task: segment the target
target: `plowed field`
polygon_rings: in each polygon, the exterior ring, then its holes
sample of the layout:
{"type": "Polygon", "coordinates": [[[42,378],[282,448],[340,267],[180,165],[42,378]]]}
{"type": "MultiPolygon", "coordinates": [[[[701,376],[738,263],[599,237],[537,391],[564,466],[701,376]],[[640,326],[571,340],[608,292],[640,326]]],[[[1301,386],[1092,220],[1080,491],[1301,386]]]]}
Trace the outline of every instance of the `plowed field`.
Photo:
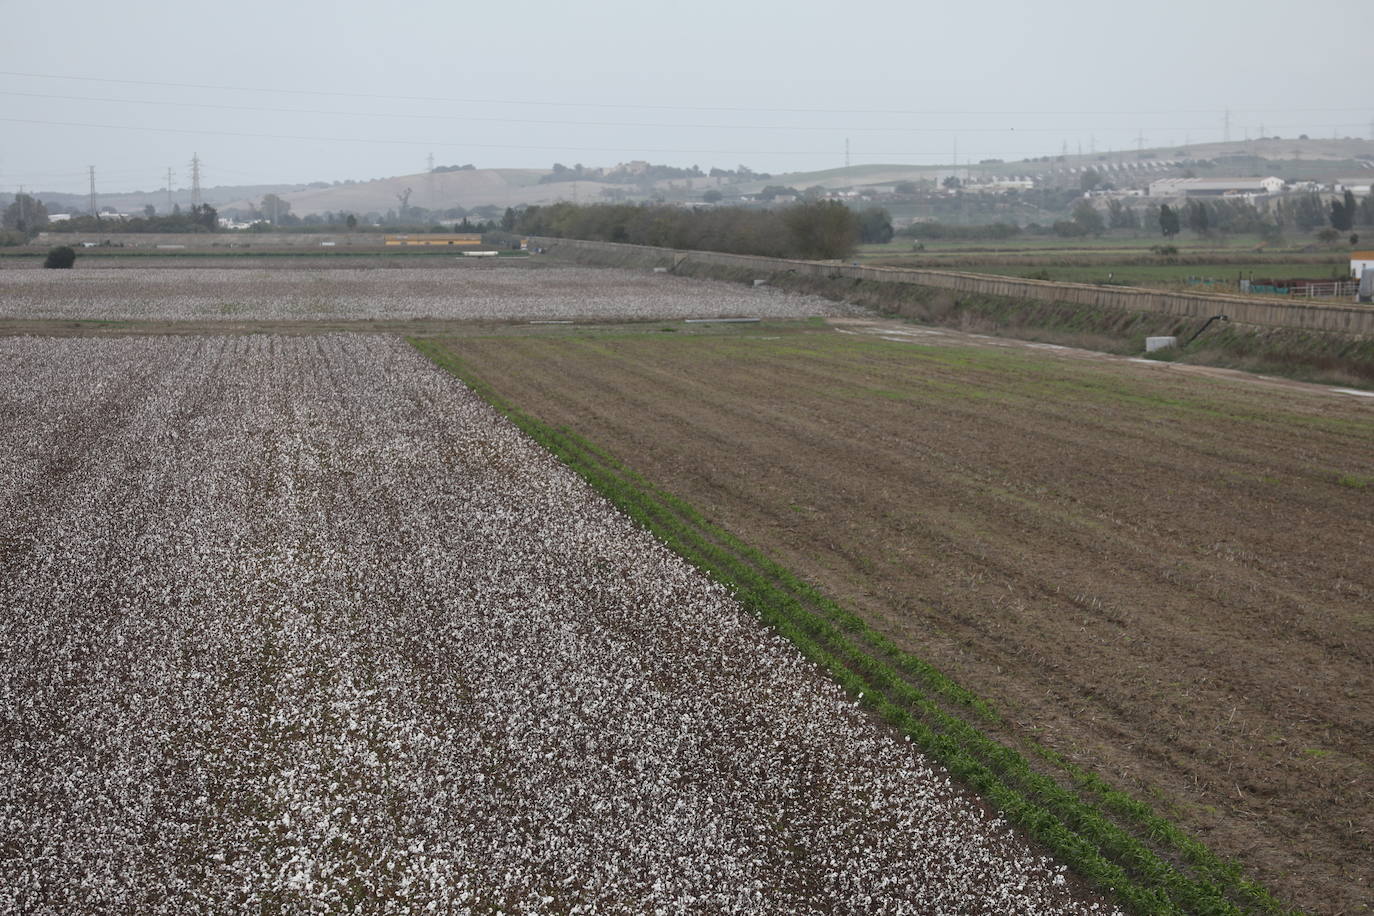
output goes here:
{"type": "Polygon", "coordinates": [[[1126,789],[1245,866],[1282,896],[1316,912],[1365,912],[1370,905],[1374,831],[1374,778],[1369,737],[1374,727],[1374,410],[1370,399],[1170,371],[1154,366],[1064,358],[1068,353],[879,340],[814,329],[779,335],[687,338],[645,335],[592,339],[487,338],[450,341],[449,351],[507,401],[548,424],[567,427],[811,581],[904,647],[938,666],[1002,711],[1001,738],[1030,751],[1040,742],[1126,789]]]}

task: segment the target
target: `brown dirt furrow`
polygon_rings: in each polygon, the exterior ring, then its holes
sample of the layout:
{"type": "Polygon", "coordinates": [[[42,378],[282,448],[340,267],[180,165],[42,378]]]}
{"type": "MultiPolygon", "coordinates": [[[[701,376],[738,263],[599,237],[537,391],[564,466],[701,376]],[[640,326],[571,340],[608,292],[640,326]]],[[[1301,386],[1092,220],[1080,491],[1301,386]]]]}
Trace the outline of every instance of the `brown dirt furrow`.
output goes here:
{"type": "MultiPolygon", "coordinates": [[[[1025,523],[1040,514],[1039,526],[1052,533],[1079,527],[1073,548],[1078,551],[1099,549],[1098,544],[1126,543],[1141,554],[1153,555],[1164,548],[1165,560],[1153,564],[1149,572],[1152,577],[1169,573],[1186,552],[1169,550],[1167,545],[1145,542],[1145,532],[1132,537],[1130,526],[1116,533],[1115,542],[1100,539],[1104,525],[1080,511],[1077,515],[1027,499],[1023,494],[1002,489],[1009,481],[992,474],[989,479],[970,476],[971,463],[940,476],[920,475],[919,469],[944,458],[917,443],[895,440],[890,449],[884,437],[870,437],[871,443],[860,458],[873,465],[867,470],[891,474],[909,490],[920,488],[927,494],[944,492],[981,493],[991,503],[986,512],[1023,514],[1025,523]],[[915,479],[899,479],[910,470],[919,474],[915,479]]],[[[654,392],[650,397],[663,399],[669,405],[658,410],[670,412],[674,424],[693,424],[699,435],[708,436],[714,434],[699,421],[702,381],[668,377],[652,377],[653,370],[644,373],[642,365],[626,365],[625,372],[642,374],[644,382],[637,390],[654,392]]],[[[800,435],[805,431],[788,424],[786,413],[755,404],[752,420],[773,424],[772,434],[735,445],[756,452],[760,443],[786,441],[787,436],[800,435]]],[[[1279,576],[1264,584],[1268,591],[1263,602],[1248,602],[1259,607],[1269,607],[1275,602],[1294,606],[1301,596],[1286,588],[1287,578],[1279,576]]],[[[862,429],[835,429],[833,423],[820,440],[813,439],[812,446],[829,450],[828,457],[840,457],[836,449],[846,448],[851,436],[863,433],[862,429]]],[[[1097,448],[1092,439],[1076,439],[1054,442],[1066,453],[1097,448]]],[[[851,498],[877,497],[864,505],[875,512],[889,506],[885,493],[851,493],[851,498]]],[[[1097,457],[1100,464],[1119,463],[1130,457],[1124,452],[1114,451],[1097,457]]],[[[1220,564],[1216,570],[1209,570],[1204,578],[1231,577],[1230,564],[1220,564]]],[[[1164,467],[1167,474],[1159,484],[1172,483],[1184,466],[1178,464],[1164,467]]],[[[726,404],[720,408],[743,418],[752,408],[726,404]]],[[[782,457],[777,453],[750,458],[765,464],[777,464],[782,457]]],[[[1294,607],[1284,607],[1278,619],[1291,628],[1294,607]]],[[[882,418],[882,427],[896,426],[903,417],[882,418]]],[[[576,367],[560,365],[559,372],[576,372],[576,367]]],[[[1178,530],[1170,529],[1170,541],[1180,540],[1178,530]]],[[[957,518],[941,524],[942,529],[958,524],[957,518]]],[[[1205,512],[1192,512],[1186,518],[1207,516],[1205,512]]],[[[961,416],[959,422],[980,418],[961,416]]],[[[1141,459],[1147,466],[1154,461],[1141,459]]],[[[1132,473],[1138,482],[1140,472],[1132,473]]]]}

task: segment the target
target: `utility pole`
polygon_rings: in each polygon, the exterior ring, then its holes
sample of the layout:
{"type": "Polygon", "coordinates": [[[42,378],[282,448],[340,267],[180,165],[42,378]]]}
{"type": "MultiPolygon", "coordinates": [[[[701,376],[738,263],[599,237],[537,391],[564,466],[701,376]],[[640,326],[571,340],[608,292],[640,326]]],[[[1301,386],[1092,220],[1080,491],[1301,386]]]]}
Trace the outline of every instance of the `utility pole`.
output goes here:
{"type": "Polygon", "coordinates": [[[95,168],[92,164],[89,168],[89,208],[92,215],[98,216],[96,188],[95,183],[95,168]]]}
{"type": "Polygon", "coordinates": [[[193,153],[193,158],[191,162],[192,194],[192,207],[199,207],[202,203],[201,187],[200,162],[198,157],[198,153],[193,153]]]}
{"type": "Polygon", "coordinates": [[[173,192],[172,188],[173,174],[173,169],[168,166],[166,182],[167,202],[167,206],[166,213],[170,215],[173,210],[173,192]]]}

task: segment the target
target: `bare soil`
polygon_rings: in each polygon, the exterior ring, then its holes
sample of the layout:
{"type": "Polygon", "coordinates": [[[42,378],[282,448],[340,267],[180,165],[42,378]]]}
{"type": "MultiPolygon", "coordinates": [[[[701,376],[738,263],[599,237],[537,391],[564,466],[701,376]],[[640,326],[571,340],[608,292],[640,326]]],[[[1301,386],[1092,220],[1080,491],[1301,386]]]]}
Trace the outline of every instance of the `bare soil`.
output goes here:
{"type": "Polygon", "coordinates": [[[865,616],[873,625],[997,705],[1023,748],[1040,741],[1152,804],[1296,905],[1322,914],[1371,912],[1374,864],[1374,563],[1374,398],[1215,370],[1095,358],[1073,351],[937,332],[915,337],[861,322],[839,328],[761,329],[756,334],[453,338],[449,346],[472,371],[521,409],[582,435],[865,616]]]}

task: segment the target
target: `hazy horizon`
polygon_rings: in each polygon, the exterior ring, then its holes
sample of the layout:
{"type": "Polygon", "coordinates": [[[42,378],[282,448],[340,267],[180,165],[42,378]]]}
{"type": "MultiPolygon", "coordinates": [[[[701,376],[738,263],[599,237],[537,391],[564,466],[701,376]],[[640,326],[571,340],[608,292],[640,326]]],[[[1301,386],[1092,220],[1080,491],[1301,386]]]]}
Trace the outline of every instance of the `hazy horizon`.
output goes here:
{"type": "Polygon", "coordinates": [[[778,172],[835,168],[849,162],[927,164],[1003,159],[1218,141],[1228,137],[1371,137],[1374,109],[1355,74],[1374,19],[1368,3],[1317,0],[1297,13],[1275,3],[1152,4],[1104,18],[1101,5],[1073,1],[1032,8],[997,0],[972,15],[881,1],[845,14],[772,2],[734,6],[711,1],[668,15],[642,4],[612,2],[581,9],[547,3],[475,8],[432,2],[393,5],[247,0],[230,9],[147,2],[130,9],[83,1],[56,7],[0,5],[10,38],[0,70],[0,190],[85,191],[94,164],[98,189],[106,193],[163,188],[170,167],[174,189],[189,186],[190,157],[200,155],[202,185],[293,184],[414,174],[433,164],[546,169],[553,163],[607,165],[630,160],[778,172]]]}

